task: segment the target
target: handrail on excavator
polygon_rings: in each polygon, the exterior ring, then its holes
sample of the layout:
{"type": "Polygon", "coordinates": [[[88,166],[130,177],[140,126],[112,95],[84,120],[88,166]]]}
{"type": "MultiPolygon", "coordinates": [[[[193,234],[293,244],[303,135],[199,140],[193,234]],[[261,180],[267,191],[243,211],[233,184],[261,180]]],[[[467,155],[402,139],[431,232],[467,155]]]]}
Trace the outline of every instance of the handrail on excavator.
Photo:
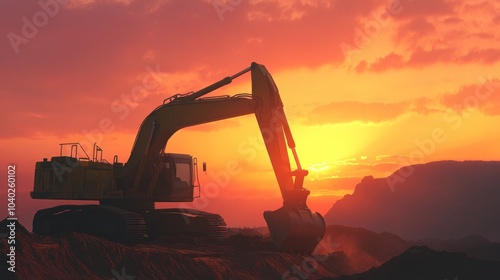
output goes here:
{"type": "Polygon", "coordinates": [[[74,149],[75,154],[74,158],[77,158],[78,160],[78,147],[80,147],[83,152],[86,156],[85,158],[79,158],[81,159],[85,159],[90,160],[90,158],[81,144],[76,142],[72,142],[70,143],[61,143],[60,146],[60,155],[62,158],[63,154],[63,147],[66,146],[70,146],[70,157],[73,157],[73,149],[74,149]]]}

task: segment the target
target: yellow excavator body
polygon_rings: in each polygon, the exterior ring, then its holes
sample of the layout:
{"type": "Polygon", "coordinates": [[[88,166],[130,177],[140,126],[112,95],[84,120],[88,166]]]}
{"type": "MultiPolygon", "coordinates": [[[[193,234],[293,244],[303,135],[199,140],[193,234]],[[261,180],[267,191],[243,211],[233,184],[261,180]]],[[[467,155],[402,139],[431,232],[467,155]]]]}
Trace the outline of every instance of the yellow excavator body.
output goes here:
{"type": "Polygon", "coordinates": [[[36,163],[34,188],[30,195],[35,199],[99,200],[99,205],[78,206],[74,205],[63,205],[38,211],[33,222],[34,233],[49,234],[65,231],[85,232],[124,242],[138,242],[142,240],[172,234],[198,234],[216,239],[222,237],[226,226],[225,222],[219,215],[191,209],[154,209],[154,202],[168,202],[191,201],[195,198],[197,161],[191,156],[165,152],[165,147],[170,137],[182,128],[254,113],[262,134],[283,199],[283,206],[277,210],[264,213],[274,245],[279,250],[311,253],[325,234],[325,222],[320,214],[309,209],[305,203],[310,192],[302,186],[307,172],[301,167],[292,135],[278,90],[270,74],[262,64],[252,63],[250,67],[196,92],[175,95],[167,99],[147,116],[140,127],[128,161],[120,164],[115,156],[112,163],[102,160],[102,149],[95,144],[91,158],[78,143],[61,143],[61,155],[36,163]],[[252,94],[203,98],[203,96],[229,83],[246,72],[251,72],[252,82],[252,94]],[[292,152],[297,169],[292,171],[288,154],[288,148],[292,152]],[[63,155],[63,146],[70,150],[69,155],[63,155]]]}

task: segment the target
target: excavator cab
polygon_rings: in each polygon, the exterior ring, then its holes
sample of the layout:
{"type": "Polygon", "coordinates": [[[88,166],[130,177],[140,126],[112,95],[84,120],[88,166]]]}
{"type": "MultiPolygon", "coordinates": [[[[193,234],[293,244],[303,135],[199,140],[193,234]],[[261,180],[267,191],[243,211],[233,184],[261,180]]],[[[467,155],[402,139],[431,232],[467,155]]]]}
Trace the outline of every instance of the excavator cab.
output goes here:
{"type": "Polygon", "coordinates": [[[152,175],[157,178],[153,192],[153,196],[157,202],[191,202],[194,198],[194,189],[200,186],[195,186],[195,176],[197,167],[197,163],[196,159],[189,155],[183,154],[166,153],[160,155],[155,164],[154,169],[157,174],[152,175]]]}

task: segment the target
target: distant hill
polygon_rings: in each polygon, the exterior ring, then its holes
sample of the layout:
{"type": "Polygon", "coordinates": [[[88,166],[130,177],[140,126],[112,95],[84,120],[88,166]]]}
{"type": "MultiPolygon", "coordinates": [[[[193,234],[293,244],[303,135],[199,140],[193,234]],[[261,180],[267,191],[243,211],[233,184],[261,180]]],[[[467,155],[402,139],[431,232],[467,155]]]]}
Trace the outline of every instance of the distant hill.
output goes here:
{"type": "Polygon", "coordinates": [[[468,256],[480,260],[491,260],[500,262],[500,243],[491,242],[487,239],[481,236],[475,235],[457,239],[444,240],[438,239],[427,239],[416,241],[408,241],[404,240],[398,236],[387,232],[377,233],[362,228],[358,228],[336,225],[328,225],[324,239],[325,243],[330,245],[330,251],[325,251],[323,246],[318,246],[317,253],[323,254],[337,251],[341,251],[348,257],[351,267],[360,272],[365,271],[373,267],[377,267],[404,252],[412,246],[425,246],[436,251],[444,251],[452,253],[464,253],[468,256]]]}
{"type": "Polygon", "coordinates": [[[419,245],[423,245],[428,247],[434,250],[440,251],[455,252],[462,252],[467,254],[468,256],[484,260],[491,260],[500,261],[500,243],[495,243],[491,242],[487,239],[481,236],[476,235],[472,235],[467,237],[459,239],[444,240],[436,239],[427,239],[421,240],[414,242],[409,242],[410,244],[419,245]]]}
{"type": "Polygon", "coordinates": [[[350,262],[350,266],[354,268],[357,272],[365,271],[373,267],[379,266],[391,258],[400,254],[410,247],[411,245],[399,237],[389,233],[382,233],[378,234],[374,232],[361,228],[355,228],[337,225],[329,225],[327,227],[323,245],[318,246],[316,253],[322,254],[326,254],[341,250],[348,258],[350,262]],[[325,244],[330,244],[327,249],[325,244]]]}
{"type": "Polygon", "coordinates": [[[500,242],[500,174],[500,162],[467,161],[463,162],[451,161],[442,161],[404,167],[397,171],[387,178],[374,178],[370,176],[365,177],[356,187],[354,193],[337,201],[324,217],[328,224],[337,224],[355,227],[361,227],[378,232],[387,231],[398,235],[407,240],[419,240],[425,238],[455,239],[471,235],[481,235],[495,242],[500,242]]]}
{"type": "MultiPolygon", "coordinates": [[[[317,247],[314,254],[327,255],[342,252],[347,257],[349,266],[353,268],[355,272],[361,272],[380,265],[391,258],[400,254],[410,247],[411,244],[397,236],[389,233],[376,233],[362,228],[358,228],[336,225],[328,225],[323,240],[317,247]]],[[[267,227],[262,227],[258,228],[228,228],[228,240],[236,242],[240,240],[244,240],[245,244],[244,247],[259,247],[258,242],[251,242],[251,239],[243,239],[241,236],[254,237],[260,237],[263,242],[271,242],[267,227]]]]}
{"type": "MultiPolygon", "coordinates": [[[[377,233],[363,228],[359,228],[337,225],[328,225],[326,229],[326,233],[321,244],[316,249],[315,253],[325,255],[341,251],[345,254],[349,261],[350,266],[357,272],[363,272],[373,267],[377,267],[394,257],[399,255],[412,246],[425,246],[437,251],[457,252],[464,253],[471,257],[482,260],[489,260],[500,261],[500,243],[494,243],[483,237],[478,235],[473,235],[457,239],[424,239],[416,241],[410,241],[404,240],[398,236],[387,232],[377,233]]],[[[259,242],[270,243],[269,233],[266,227],[258,228],[228,228],[228,236],[233,236],[232,241],[237,242],[242,240],[247,248],[258,247],[262,247],[259,242]],[[244,239],[236,235],[253,236],[257,236],[261,238],[252,243],[250,239],[244,239]]]]}
{"type": "Polygon", "coordinates": [[[362,273],[349,276],[344,276],[332,279],[339,280],[399,280],[403,279],[422,280],[474,280],[478,279],[485,280],[496,280],[500,279],[500,262],[479,260],[469,257],[462,253],[458,253],[438,252],[423,246],[416,246],[409,249],[402,254],[393,258],[379,267],[367,271],[362,273]]]}

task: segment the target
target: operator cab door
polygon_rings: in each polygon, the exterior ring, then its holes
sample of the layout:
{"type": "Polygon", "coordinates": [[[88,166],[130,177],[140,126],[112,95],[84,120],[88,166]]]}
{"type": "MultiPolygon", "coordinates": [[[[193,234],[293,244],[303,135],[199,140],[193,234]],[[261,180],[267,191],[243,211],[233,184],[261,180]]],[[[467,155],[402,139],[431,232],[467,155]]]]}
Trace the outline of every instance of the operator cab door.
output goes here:
{"type": "Polygon", "coordinates": [[[168,153],[162,155],[162,164],[161,171],[158,178],[154,193],[155,197],[155,201],[168,202],[188,202],[193,201],[194,187],[192,158],[190,155],[180,154],[174,154],[168,153]]]}

